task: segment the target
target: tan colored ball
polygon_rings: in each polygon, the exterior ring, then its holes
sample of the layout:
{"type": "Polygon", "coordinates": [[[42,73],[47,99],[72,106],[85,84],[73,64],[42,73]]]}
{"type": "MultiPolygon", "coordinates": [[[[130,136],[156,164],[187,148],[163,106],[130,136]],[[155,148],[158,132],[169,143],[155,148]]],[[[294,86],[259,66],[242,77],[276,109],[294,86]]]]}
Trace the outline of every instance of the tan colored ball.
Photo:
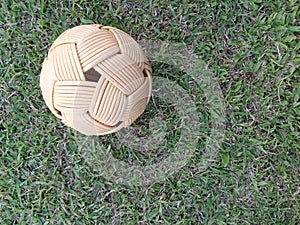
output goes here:
{"type": "Polygon", "coordinates": [[[53,43],[43,64],[40,79],[40,85],[43,97],[48,107],[55,116],[61,119],[63,123],[86,135],[102,135],[112,133],[117,131],[124,127],[128,126],[142,114],[149,100],[151,93],[151,67],[146,57],[138,43],[130,36],[124,32],[113,27],[98,25],[83,25],[75,27],[64,32],[53,43]]]}

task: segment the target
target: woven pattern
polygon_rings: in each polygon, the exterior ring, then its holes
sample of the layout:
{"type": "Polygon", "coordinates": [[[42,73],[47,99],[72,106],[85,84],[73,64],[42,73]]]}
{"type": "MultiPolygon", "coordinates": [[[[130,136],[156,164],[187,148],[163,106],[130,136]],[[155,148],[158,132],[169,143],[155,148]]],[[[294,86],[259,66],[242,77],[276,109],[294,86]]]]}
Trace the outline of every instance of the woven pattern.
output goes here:
{"type": "Polygon", "coordinates": [[[151,92],[151,68],[141,48],[134,39],[124,32],[118,29],[112,27],[99,25],[82,25],[68,30],[61,34],[54,42],[49,51],[48,56],[44,61],[40,79],[40,85],[45,102],[53,114],[59,118],[67,125],[86,135],[102,135],[114,132],[126,126],[129,126],[144,111],[149,99],[151,92]]]}

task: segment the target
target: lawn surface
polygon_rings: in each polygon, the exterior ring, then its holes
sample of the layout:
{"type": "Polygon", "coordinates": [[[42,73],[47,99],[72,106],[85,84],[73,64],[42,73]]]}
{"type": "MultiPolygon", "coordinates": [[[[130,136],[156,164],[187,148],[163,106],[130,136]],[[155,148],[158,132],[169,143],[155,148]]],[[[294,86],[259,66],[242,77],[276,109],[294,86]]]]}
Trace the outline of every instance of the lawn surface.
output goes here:
{"type": "MultiPolygon", "coordinates": [[[[299,2],[295,0],[203,1],[105,1],[20,1],[2,0],[0,11],[0,218],[0,224],[165,224],[299,224],[300,212],[299,184],[300,156],[300,77],[299,73],[300,61],[300,21],[299,2]],[[137,40],[150,39],[184,43],[192,48],[193,52],[207,64],[210,71],[216,75],[223,92],[226,109],[226,126],[224,142],[212,166],[203,171],[196,167],[201,155],[199,151],[186,166],[168,179],[143,188],[118,185],[100,175],[83,157],[76,144],[75,131],[66,127],[50,113],[43,100],[39,86],[39,75],[42,63],[52,42],[65,30],[76,25],[96,23],[118,27],[131,35],[137,40]]],[[[188,89],[183,72],[152,61],[153,75],[167,77],[188,89]]],[[[122,149],[114,152],[115,157],[128,161],[134,162],[141,158],[145,163],[152,161],[134,150],[122,149]]],[[[203,92],[197,90],[189,94],[196,96],[199,112],[205,113],[203,92]]],[[[147,136],[147,120],[153,107],[151,102],[146,112],[134,126],[144,126],[147,136]]],[[[114,134],[103,138],[107,148],[113,148],[114,134]]],[[[176,134],[167,136],[171,152],[177,140],[176,134]]],[[[165,118],[177,118],[172,113],[165,110],[165,118]]],[[[206,116],[202,122],[209,123],[209,115],[206,116]]],[[[171,121],[167,128],[173,130],[171,121]]]]}

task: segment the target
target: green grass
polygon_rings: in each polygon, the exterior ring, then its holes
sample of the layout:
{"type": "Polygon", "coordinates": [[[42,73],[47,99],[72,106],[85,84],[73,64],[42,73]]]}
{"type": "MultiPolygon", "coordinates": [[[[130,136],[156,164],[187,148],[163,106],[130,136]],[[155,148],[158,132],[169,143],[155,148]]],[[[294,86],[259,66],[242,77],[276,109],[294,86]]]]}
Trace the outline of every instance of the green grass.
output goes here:
{"type": "MultiPolygon", "coordinates": [[[[300,71],[300,23],[299,2],[295,0],[276,1],[249,0],[225,1],[163,1],[153,0],[148,3],[141,1],[35,1],[20,1],[2,0],[0,11],[0,201],[0,224],[286,224],[300,224],[300,198],[299,174],[300,162],[300,71]],[[77,147],[74,131],[66,127],[50,113],[43,100],[39,86],[39,76],[42,62],[51,44],[62,31],[77,25],[98,23],[117,27],[132,35],[137,40],[156,39],[174,42],[185,42],[208,66],[209,70],[217,76],[225,98],[226,112],[226,122],[225,139],[214,164],[205,171],[201,171],[196,167],[201,155],[199,148],[190,162],[173,176],[143,189],[119,185],[105,179],[86,162],[77,147]]],[[[190,87],[181,72],[153,61],[153,76],[163,76],[175,81],[185,88],[190,87]]],[[[114,156],[127,162],[141,161],[146,164],[155,160],[129,149],[114,150],[114,156]]],[[[199,90],[195,95],[203,123],[210,123],[203,93],[199,90]]],[[[153,109],[151,103],[145,114],[134,126],[142,126],[147,135],[147,122],[153,109]]],[[[178,140],[170,133],[175,122],[168,125],[169,132],[167,140],[170,147],[178,140]]],[[[114,134],[102,139],[107,146],[113,146],[114,134]]],[[[165,117],[176,118],[168,108],[161,103],[165,117]]]]}

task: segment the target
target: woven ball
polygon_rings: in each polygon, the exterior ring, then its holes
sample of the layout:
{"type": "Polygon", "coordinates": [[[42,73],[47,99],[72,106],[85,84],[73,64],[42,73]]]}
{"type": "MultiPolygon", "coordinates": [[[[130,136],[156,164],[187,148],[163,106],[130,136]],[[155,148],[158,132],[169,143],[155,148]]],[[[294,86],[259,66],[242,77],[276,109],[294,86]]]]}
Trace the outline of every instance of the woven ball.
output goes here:
{"type": "Polygon", "coordinates": [[[151,93],[151,68],[144,53],[136,41],[130,36],[124,32],[113,27],[98,25],[83,25],[75,27],[64,32],[54,41],[43,64],[40,79],[40,85],[43,97],[48,107],[55,116],[61,119],[63,123],[86,135],[102,135],[112,133],[117,131],[124,127],[128,126],[142,114],[149,100],[151,93]]]}

